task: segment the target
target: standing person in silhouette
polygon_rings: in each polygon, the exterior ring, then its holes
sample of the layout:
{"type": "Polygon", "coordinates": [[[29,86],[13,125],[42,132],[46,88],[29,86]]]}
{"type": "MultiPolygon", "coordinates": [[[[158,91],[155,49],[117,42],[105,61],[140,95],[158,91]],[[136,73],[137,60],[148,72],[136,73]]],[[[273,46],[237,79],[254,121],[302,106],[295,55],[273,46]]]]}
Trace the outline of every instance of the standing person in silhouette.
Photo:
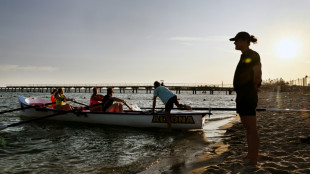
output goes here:
{"type": "Polygon", "coordinates": [[[246,131],[246,134],[248,146],[248,153],[246,157],[248,164],[253,165],[257,165],[259,146],[259,138],[256,123],[256,109],[258,101],[258,97],[257,93],[261,84],[261,77],[262,75],[260,58],[259,54],[249,48],[251,42],[255,44],[258,40],[253,36],[246,32],[239,32],[235,37],[230,39],[230,41],[234,41],[235,47],[236,50],[240,50],[242,53],[239,62],[235,71],[234,78],[233,82],[234,88],[237,94],[236,101],[237,112],[246,131]]]}
{"type": "MultiPolygon", "coordinates": [[[[159,97],[165,105],[165,115],[168,126],[168,129],[171,130],[171,124],[170,113],[172,109],[174,104],[179,108],[185,108],[189,110],[191,110],[193,109],[189,106],[184,104],[180,104],[177,99],[177,96],[174,94],[167,88],[163,86],[161,86],[159,82],[155,80],[154,84],[154,88],[153,107],[152,111],[154,114],[155,110],[156,102],[156,98],[159,97]]],[[[163,85],[163,83],[161,84],[163,85]]]]}

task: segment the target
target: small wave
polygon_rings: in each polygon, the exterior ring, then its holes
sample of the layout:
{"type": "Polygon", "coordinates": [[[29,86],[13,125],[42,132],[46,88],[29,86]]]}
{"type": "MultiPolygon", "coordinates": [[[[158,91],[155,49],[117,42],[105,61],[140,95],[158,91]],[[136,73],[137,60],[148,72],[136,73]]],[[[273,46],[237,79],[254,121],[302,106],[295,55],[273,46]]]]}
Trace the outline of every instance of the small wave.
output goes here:
{"type": "Polygon", "coordinates": [[[211,117],[206,119],[208,121],[216,121],[223,120],[235,117],[235,115],[230,116],[220,117],[215,118],[211,118],[212,116],[211,117]]]}

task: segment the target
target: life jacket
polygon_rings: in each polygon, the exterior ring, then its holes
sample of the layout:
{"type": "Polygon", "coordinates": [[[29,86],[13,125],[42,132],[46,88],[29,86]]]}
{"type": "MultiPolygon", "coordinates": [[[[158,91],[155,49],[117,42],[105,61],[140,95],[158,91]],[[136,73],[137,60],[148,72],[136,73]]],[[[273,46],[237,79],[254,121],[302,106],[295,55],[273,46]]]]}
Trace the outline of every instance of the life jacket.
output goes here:
{"type": "Polygon", "coordinates": [[[95,100],[90,100],[90,105],[94,105],[99,103],[99,101],[95,100]]]}
{"type": "Polygon", "coordinates": [[[103,101],[99,101],[103,99],[104,98],[100,95],[93,95],[90,100],[90,105],[94,105],[102,102],[103,101]]]}
{"type": "MultiPolygon", "coordinates": [[[[56,102],[56,99],[54,95],[51,95],[51,102],[53,102],[51,103],[56,102]]],[[[57,104],[52,104],[52,107],[55,107],[56,105],[57,104]]]]}
{"type": "Polygon", "coordinates": [[[66,98],[62,95],[57,99],[56,97],[56,105],[63,105],[64,103],[64,99],[66,98]]]}

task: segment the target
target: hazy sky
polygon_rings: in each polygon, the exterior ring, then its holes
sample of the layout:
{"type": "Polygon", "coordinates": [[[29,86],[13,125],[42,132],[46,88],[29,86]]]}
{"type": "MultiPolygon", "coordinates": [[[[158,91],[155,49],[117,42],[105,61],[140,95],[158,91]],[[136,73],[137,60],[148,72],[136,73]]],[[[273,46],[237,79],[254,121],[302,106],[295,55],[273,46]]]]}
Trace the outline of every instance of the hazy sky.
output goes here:
{"type": "Polygon", "coordinates": [[[232,84],[234,71],[239,60],[241,52],[234,49],[234,44],[228,39],[235,36],[238,31],[246,31],[258,38],[258,43],[250,46],[260,54],[263,67],[263,79],[282,77],[287,80],[300,78],[310,74],[310,19],[310,0],[257,0],[253,1],[241,0],[150,0],[52,0],[48,1],[36,0],[0,0],[0,86],[15,84],[78,84],[119,83],[152,83],[156,80],[163,80],[167,83],[187,83],[232,84]]]}

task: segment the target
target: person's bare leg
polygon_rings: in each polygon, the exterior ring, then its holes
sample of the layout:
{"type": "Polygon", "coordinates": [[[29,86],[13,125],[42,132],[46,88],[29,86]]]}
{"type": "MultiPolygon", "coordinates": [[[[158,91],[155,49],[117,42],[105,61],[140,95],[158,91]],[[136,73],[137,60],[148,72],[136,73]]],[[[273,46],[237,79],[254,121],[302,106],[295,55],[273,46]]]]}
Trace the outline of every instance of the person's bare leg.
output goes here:
{"type": "Polygon", "coordinates": [[[170,131],[171,129],[171,124],[170,111],[165,111],[165,117],[167,122],[168,128],[170,131]]]}
{"type": "Polygon", "coordinates": [[[120,103],[118,103],[119,107],[119,112],[123,112],[123,105],[120,103]]]}
{"type": "Polygon", "coordinates": [[[118,103],[114,103],[116,104],[113,104],[115,109],[115,112],[119,112],[119,107],[118,103]]]}
{"type": "Polygon", "coordinates": [[[248,146],[248,153],[247,157],[249,158],[250,162],[250,164],[255,165],[257,164],[259,147],[259,138],[256,126],[256,116],[240,116],[241,120],[246,131],[247,140],[248,146]]]}
{"type": "Polygon", "coordinates": [[[68,104],[63,105],[64,110],[68,111],[72,110],[70,104],[66,103],[68,104]]]}
{"type": "Polygon", "coordinates": [[[116,112],[116,109],[114,103],[113,105],[109,107],[106,111],[107,112],[116,112]]]}
{"type": "Polygon", "coordinates": [[[73,110],[75,108],[71,105],[68,106],[70,106],[70,110],[73,110]]]}
{"type": "Polygon", "coordinates": [[[116,102],[114,105],[113,103],[114,111],[115,112],[119,112],[119,108],[116,102]]]}

